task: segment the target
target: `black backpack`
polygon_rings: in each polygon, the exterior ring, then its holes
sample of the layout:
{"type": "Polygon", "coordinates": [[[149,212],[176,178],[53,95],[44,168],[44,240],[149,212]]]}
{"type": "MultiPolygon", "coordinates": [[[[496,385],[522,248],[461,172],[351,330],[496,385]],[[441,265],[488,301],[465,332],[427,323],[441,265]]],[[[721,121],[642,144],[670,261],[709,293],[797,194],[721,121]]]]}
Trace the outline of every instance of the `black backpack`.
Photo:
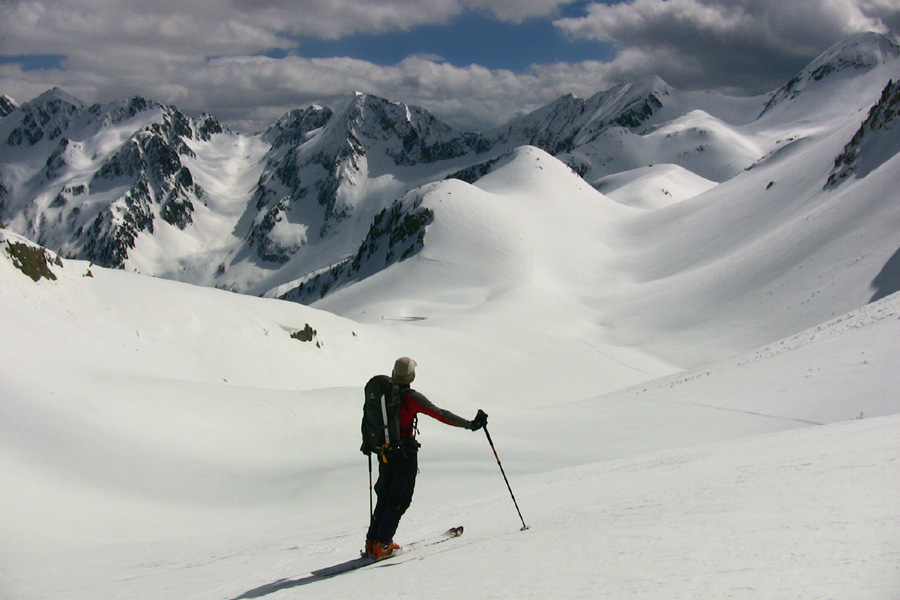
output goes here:
{"type": "Polygon", "coordinates": [[[389,376],[379,375],[370,379],[365,388],[365,398],[361,428],[362,436],[362,444],[361,451],[366,454],[376,453],[383,457],[392,450],[399,448],[401,440],[399,415],[401,401],[399,387],[389,376]]]}

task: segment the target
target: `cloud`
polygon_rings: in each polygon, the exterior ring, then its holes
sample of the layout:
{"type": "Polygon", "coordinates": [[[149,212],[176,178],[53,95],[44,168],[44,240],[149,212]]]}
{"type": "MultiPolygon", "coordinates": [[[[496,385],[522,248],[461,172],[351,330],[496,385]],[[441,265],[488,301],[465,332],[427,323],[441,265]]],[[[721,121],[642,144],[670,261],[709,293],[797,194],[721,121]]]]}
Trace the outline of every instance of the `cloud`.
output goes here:
{"type": "Polygon", "coordinates": [[[0,64],[0,91],[24,102],[57,85],[88,102],[108,102],[139,95],[175,105],[190,112],[209,112],[245,131],[267,126],[286,111],[314,101],[325,102],[357,90],[423,106],[450,123],[465,129],[482,129],[541,105],[568,91],[545,85],[547,74],[514,72],[477,66],[455,67],[436,56],[414,53],[396,65],[384,66],[347,58],[310,59],[301,57],[303,37],[336,38],[358,32],[375,33],[447,22],[469,10],[483,11],[512,24],[534,16],[552,14],[568,0],[419,0],[412,11],[408,0],[193,0],[187,3],[180,0],[0,0],[0,55],[56,54],[62,56],[59,69],[27,70],[14,63],[0,64]]]}
{"type": "Polygon", "coordinates": [[[165,57],[192,55],[209,55],[256,52],[272,48],[289,48],[296,44],[284,36],[288,30],[278,21],[280,15],[269,11],[259,11],[250,19],[244,19],[238,11],[216,11],[204,1],[180,3],[158,0],[148,2],[120,0],[113,2],[98,0],[71,0],[67,2],[47,2],[8,0],[0,3],[0,54],[59,54],[78,59],[94,54],[117,54],[122,51],[129,55],[148,53],[165,57]]]}
{"type": "Polygon", "coordinates": [[[422,25],[443,24],[468,11],[477,10],[489,13],[501,20],[517,23],[527,18],[553,14],[557,7],[573,0],[418,0],[412,8],[407,0],[193,0],[186,2],[179,0],[3,0],[0,4],[0,54],[62,54],[145,49],[173,55],[240,55],[296,46],[299,38],[336,39],[356,33],[378,34],[393,31],[406,31],[422,25]]]}
{"type": "Polygon", "coordinates": [[[412,56],[398,65],[387,67],[346,59],[303,59],[293,54],[305,37],[338,38],[351,34],[406,30],[425,24],[442,24],[469,10],[484,11],[511,22],[554,11],[563,0],[420,0],[412,11],[407,0],[196,0],[187,3],[180,0],[1,0],[0,5],[0,55],[62,55],[59,69],[28,71],[13,63],[0,64],[0,90],[23,102],[57,85],[90,102],[106,102],[138,94],[195,111],[204,110],[250,128],[306,101],[326,99],[360,90],[410,102],[420,101],[446,111],[445,117],[475,127],[494,122],[518,103],[489,87],[503,84],[522,91],[513,74],[479,68],[455,69],[433,56],[412,56]],[[474,114],[467,120],[460,117],[471,96],[474,114]],[[467,95],[466,101],[455,99],[460,92],[467,95]],[[478,97],[484,97],[484,108],[478,108],[478,97]]]}
{"type": "Polygon", "coordinates": [[[738,93],[763,93],[777,88],[815,57],[847,34],[870,29],[895,34],[900,26],[900,6],[893,0],[633,0],[614,4],[588,3],[582,16],[557,19],[554,24],[572,38],[614,41],[619,51],[613,60],[537,65],[521,73],[476,65],[455,66],[433,55],[413,53],[397,64],[386,66],[351,58],[303,58],[303,36],[339,38],[354,32],[373,33],[448,22],[470,10],[484,11],[513,24],[535,16],[554,15],[571,0],[420,0],[412,11],[407,0],[153,0],[0,0],[0,55],[55,54],[63,56],[58,69],[27,70],[14,63],[0,64],[0,90],[22,103],[57,85],[88,102],[106,102],[142,95],[193,112],[206,111],[245,131],[260,130],[289,110],[313,102],[327,102],[357,90],[424,107],[455,126],[474,131],[498,124],[571,92],[584,98],[620,82],[655,74],[681,89],[716,89],[738,93]]]}
{"type": "Polygon", "coordinates": [[[677,87],[712,88],[744,93],[760,93],[769,91],[794,74],[820,53],[848,34],[866,30],[897,35],[900,18],[900,5],[894,0],[703,0],[631,0],[611,5],[597,3],[590,5],[585,16],[557,20],[554,24],[574,39],[590,39],[616,43],[622,51],[609,67],[612,71],[629,72],[638,75],[658,75],[677,87]]]}
{"type": "Polygon", "coordinates": [[[46,71],[24,71],[15,64],[0,65],[0,89],[20,101],[33,97],[53,86],[59,86],[88,102],[107,102],[141,95],[193,112],[208,112],[245,131],[257,131],[269,125],[288,110],[316,102],[323,103],[360,91],[423,107],[454,126],[468,130],[479,130],[499,124],[517,115],[537,108],[568,92],[586,96],[614,83],[603,78],[604,64],[599,62],[536,67],[523,74],[473,65],[458,67],[431,56],[412,56],[395,65],[383,66],[352,58],[311,59],[289,55],[282,58],[262,56],[228,56],[180,62],[177,66],[149,62],[138,67],[132,61],[118,66],[80,62],[79,67],[46,71]]]}
{"type": "Polygon", "coordinates": [[[188,87],[202,91],[202,96],[192,99],[207,110],[224,118],[238,118],[247,105],[247,98],[252,98],[257,108],[254,114],[245,118],[244,127],[257,128],[267,125],[287,110],[315,102],[326,102],[360,91],[424,107],[451,124],[464,129],[476,130],[497,124],[524,110],[532,110],[558,96],[557,89],[546,86],[543,77],[537,73],[518,74],[505,70],[494,70],[475,65],[459,67],[425,56],[409,57],[397,65],[383,66],[352,58],[307,59],[295,55],[279,59],[260,57],[223,57],[208,62],[205,69],[194,74],[188,87]]]}

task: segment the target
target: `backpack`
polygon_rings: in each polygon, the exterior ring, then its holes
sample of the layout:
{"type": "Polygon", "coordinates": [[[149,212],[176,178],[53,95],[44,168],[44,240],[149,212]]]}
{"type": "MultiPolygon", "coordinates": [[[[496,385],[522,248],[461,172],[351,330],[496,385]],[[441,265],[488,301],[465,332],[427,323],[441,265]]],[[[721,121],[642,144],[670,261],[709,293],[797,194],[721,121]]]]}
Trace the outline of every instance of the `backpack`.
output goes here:
{"type": "Polygon", "coordinates": [[[399,415],[401,402],[400,398],[399,387],[389,376],[379,375],[370,379],[365,387],[365,397],[361,427],[362,437],[361,451],[367,455],[373,453],[379,454],[383,460],[387,462],[385,455],[390,451],[399,448],[401,440],[400,433],[400,420],[399,415]]]}

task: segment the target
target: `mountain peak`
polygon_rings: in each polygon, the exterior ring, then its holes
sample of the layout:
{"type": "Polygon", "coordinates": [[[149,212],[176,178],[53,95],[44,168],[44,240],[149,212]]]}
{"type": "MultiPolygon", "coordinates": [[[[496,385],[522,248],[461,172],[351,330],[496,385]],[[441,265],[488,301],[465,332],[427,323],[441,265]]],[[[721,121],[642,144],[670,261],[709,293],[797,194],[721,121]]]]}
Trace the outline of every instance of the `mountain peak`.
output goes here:
{"type": "Polygon", "coordinates": [[[818,81],[832,73],[850,69],[857,70],[868,70],[875,67],[900,57],[900,46],[882,34],[871,32],[866,32],[847,36],[817,58],[802,73],[818,81]]]}
{"type": "Polygon", "coordinates": [[[263,139],[277,147],[288,145],[296,146],[302,143],[310,132],[323,127],[334,114],[330,108],[313,105],[306,108],[292,110],[284,115],[273,125],[264,132],[263,139]]]}
{"type": "Polygon", "coordinates": [[[576,143],[584,142],[601,131],[611,126],[634,128],[641,126],[662,106],[662,98],[672,93],[673,89],[659,77],[647,77],[617,85],[596,94],[585,100],[576,97],[570,93],[532,112],[517,118],[488,133],[504,144],[525,144],[537,146],[553,154],[570,151],[576,143]]]}
{"type": "Polygon", "coordinates": [[[392,111],[401,110],[408,113],[411,110],[417,110],[403,103],[391,100],[375,95],[357,91],[349,99],[345,106],[345,110],[354,117],[358,117],[367,110],[392,111]]]}
{"type": "Polygon", "coordinates": [[[628,83],[623,86],[629,89],[633,94],[644,93],[655,93],[663,95],[669,95],[674,89],[659,76],[648,76],[640,78],[628,83]]]}
{"type": "Polygon", "coordinates": [[[874,32],[865,32],[847,36],[816,58],[796,76],[774,92],[764,110],[763,114],[784,100],[792,100],[809,88],[820,82],[829,80],[838,75],[853,77],[867,73],[877,67],[900,59],[900,47],[884,35],[874,32]]]}
{"type": "Polygon", "coordinates": [[[14,121],[4,118],[4,126],[8,120],[11,130],[5,141],[8,146],[19,146],[25,143],[29,146],[33,146],[42,140],[54,141],[61,136],[63,131],[67,129],[75,115],[84,110],[86,106],[82,101],[70,95],[59,88],[53,88],[34,99],[20,106],[14,121]]]}
{"type": "Polygon", "coordinates": [[[411,164],[422,161],[429,162],[458,156],[469,151],[466,135],[454,129],[423,108],[389,100],[375,95],[358,92],[334,108],[334,116],[325,128],[334,143],[343,146],[349,141],[358,153],[367,153],[367,149],[377,146],[397,164],[411,164]]]}
{"type": "Polygon", "coordinates": [[[31,105],[62,104],[70,105],[79,110],[83,110],[86,106],[84,102],[66,92],[58,87],[54,87],[26,104],[31,105]]]}

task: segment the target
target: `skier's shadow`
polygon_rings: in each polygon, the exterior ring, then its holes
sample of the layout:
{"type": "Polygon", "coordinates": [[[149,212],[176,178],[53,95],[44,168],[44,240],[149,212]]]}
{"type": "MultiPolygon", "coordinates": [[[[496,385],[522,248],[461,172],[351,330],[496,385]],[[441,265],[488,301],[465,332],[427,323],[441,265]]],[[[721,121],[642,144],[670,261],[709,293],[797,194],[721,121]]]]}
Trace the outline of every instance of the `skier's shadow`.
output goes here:
{"type": "Polygon", "coordinates": [[[310,575],[305,577],[296,579],[284,579],[276,581],[248,591],[232,600],[240,600],[258,598],[283,590],[306,585],[329,578],[325,576],[310,575]]]}
{"type": "MultiPolygon", "coordinates": [[[[314,572],[307,576],[295,579],[281,579],[248,591],[230,600],[243,600],[263,597],[270,594],[283,590],[306,585],[333,578],[340,574],[348,572],[358,566],[359,558],[314,572]]],[[[398,563],[377,564],[377,568],[382,568],[398,564],[398,563]]]]}

